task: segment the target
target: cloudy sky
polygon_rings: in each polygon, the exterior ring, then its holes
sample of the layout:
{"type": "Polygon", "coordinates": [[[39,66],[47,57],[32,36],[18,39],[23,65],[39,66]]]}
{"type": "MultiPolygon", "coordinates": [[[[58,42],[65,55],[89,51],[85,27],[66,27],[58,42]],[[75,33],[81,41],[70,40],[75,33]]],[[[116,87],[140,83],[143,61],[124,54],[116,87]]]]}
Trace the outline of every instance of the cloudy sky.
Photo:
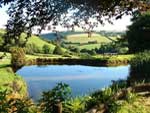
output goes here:
{"type": "MultiPolygon", "coordinates": [[[[106,22],[104,26],[100,25],[99,24],[98,28],[95,29],[99,31],[101,30],[114,31],[124,31],[128,28],[126,27],[131,24],[131,20],[130,22],[131,17],[129,16],[125,16],[121,19],[117,20],[113,19],[113,23],[115,24],[112,25],[106,22]]],[[[9,17],[6,12],[8,7],[9,6],[5,6],[1,8],[0,9],[0,28],[4,28],[5,24],[6,24],[9,17]]],[[[56,28],[60,30],[58,31],[62,31],[65,29],[59,26],[56,28]]],[[[43,33],[46,33],[51,31],[43,31],[43,33]]],[[[82,29],[76,28],[77,32],[78,31],[82,29]]]]}

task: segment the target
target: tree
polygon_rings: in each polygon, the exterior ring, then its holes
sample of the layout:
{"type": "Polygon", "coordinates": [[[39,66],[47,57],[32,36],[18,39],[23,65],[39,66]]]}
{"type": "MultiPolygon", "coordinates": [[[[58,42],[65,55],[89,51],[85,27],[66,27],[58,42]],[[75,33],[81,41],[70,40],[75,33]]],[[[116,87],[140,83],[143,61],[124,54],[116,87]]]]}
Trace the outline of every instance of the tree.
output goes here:
{"type": "Polygon", "coordinates": [[[62,49],[59,45],[56,45],[55,50],[54,48],[53,54],[62,55],[64,53],[62,49]]]}
{"type": "Polygon", "coordinates": [[[133,24],[128,27],[128,30],[126,34],[125,38],[127,38],[129,46],[129,51],[132,53],[143,51],[147,49],[150,49],[150,37],[149,39],[150,33],[150,13],[144,13],[144,14],[137,16],[132,19],[133,23],[133,24]]]}
{"type": "Polygon", "coordinates": [[[0,0],[0,5],[9,3],[11,2],[10,8],[8,9],[8,13],[10,17],[7,24],[7,32],[5,36],[4,35],[5,39],[3,47],[7,46],[7,44],[13,45],[15,44],[18,46],[24,46],[28,39],[31,35],[33,27],[36,26],[40,26],[39,33],[45,28],[48,23],[53,22],[56,26],[59,22],[61,25],[68,22],[72,25],[69,26],[75,26],[82,21],[86,21],[90,18],[95,18],[98,22],[103,23],[103,21],[102,17],[106,17],[105,19],[111,23],[110,18],[114,16],[116,16],[117,19],[122,17],[122,15],[127,14],[132,14],[133,12],[136,8],[141,11],[144,11],[150,9],[150,6],[147,0],[140,0],[142,1],[136,0],[0,0]],[[27,34],[25,43],[20,45],[19,41],[21,33],[23,33],[24,32],[27,34]],[[67,15],[69,11],[73,11],[72,15],[71,15],[67,17],[67,15]],[[69,20],[73,19],[73,21],[69,20]]]}
{"type": "Polygon", "coordinates": [[[24,47],[30,36],[31,36],[33,27],[37,26],[41,27],[39,29],[39,33],[41,33],[42,29],[44,29],[48,23],[53,22],[55,23],[60,20],[61,15],[68,12],[68,8],[72,7],[69,4],[64,2],[64,0],[56,0],[58,1],[52,0],[34,0],[36,1],[30,0],[14,0],[16,1],[12,2],[8,10],[8,14],[10,18],[7,23],[6,28],[6,33],[4,36],[4,43],[2,47],[6,47],[5,48],[9,45],[13,46],[14,45],[20,47],[24,47]],[[20,44],[20,40],[22,32],[28,34],[26,35],[24,43],[20,44]]]}
{"type": "Polygon", "coordinates": [[[42,48],[43,48],[44,55],[45,54],[51,53],[50,52],[50,47],[49,46],[45,44],[45,46],[44,44],[42,48]]]}

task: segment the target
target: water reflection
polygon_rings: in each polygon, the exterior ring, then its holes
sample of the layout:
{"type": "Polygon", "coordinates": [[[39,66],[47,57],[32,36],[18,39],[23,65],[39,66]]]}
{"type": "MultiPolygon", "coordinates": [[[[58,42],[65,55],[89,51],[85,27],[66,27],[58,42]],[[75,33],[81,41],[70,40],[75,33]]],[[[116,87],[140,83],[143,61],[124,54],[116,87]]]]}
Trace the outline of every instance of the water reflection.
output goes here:
{"type": "Polygon", "coordinates": [[[26,81],[28,85],[29,94],[32,98],[36,100],[39,99],[40,95],[42,91],[48,90],[52,88],[59,82],[63,82],[69,84],[72,89],[73,95],[81,95],[89,93],[90,91],[94,91],[98,89],[100,89],[106,87],[111,84],[111,81],[114,80],[122,79],[126,79],[129,73],[129,70],[130,66],[128,65],[129,66],[110,67],[94,67],[90,66],[74,65],[50,65],[46,66],[25,66],[16,72],[19,74],[23,76],[26,81]]]}

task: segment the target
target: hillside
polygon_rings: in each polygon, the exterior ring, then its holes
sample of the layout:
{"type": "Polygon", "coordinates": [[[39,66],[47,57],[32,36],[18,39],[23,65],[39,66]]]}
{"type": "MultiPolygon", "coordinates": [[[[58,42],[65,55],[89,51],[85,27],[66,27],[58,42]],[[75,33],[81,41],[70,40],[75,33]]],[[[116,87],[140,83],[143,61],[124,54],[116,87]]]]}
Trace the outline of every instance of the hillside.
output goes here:
{"type": "MultiPolygon", "coordinates": [[[[48,45],[52,52],[54,50],[55,46],[55,45],[49,43],[43,40],[39,37],[34,35],[32,35],[29,39],[27,43],[27,46],[29,44],[33,44],[40,50],[42,50],[43,45],[48,45]]],[[[3,40],[2,39],[2,35],[6,32],[2,29],[0,29],[0,46],[3,40]]],[[[22,34],[22,39],[20,40],[24,40],[25,34],[22,34]]]]}
{"type": "MultiPolygon", "coordinates": [[[[98,33],[100,32],[94,33],[93,32],[91,37],[88,37],[88,34],[83,32],[60,32],[59,35],[63,37],[61,40],[61,41],[66,47],[73,46],[79,48],[80,50],[85,49],[91,50],[92,49],[98,48],[100,47],[102,43],[109,43],[117,40],[118,39],[114,36],[103,36],[105,35],[98,33]]],[[[56,37],[55,33],[49,33],[47,34],[42,34],[41,37],[45,39],[51,40],[55,40],[56,38],[56,37]]]]}
{"type": "Polygon", "coordinates": [[[28,44],[33,44],[33,43],[40,49],[42,49],[43,45],[48,45],[52,51],[53,49],[54,51],[55,45],[49,43],[41,39],[40,37],[36,36],[33,35],[31,38],[30,37],[27,43],[28,44]]]}

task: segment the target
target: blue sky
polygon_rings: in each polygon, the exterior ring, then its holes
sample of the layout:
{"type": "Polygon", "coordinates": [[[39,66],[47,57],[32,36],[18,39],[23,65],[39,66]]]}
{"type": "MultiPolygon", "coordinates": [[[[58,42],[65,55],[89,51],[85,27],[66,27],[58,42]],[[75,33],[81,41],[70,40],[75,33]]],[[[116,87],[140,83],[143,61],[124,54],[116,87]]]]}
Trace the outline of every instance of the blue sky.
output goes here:
{"type": "MultiPolygon", "coordinates": [[[[123,18],[118,20],[113,19],[113,23],[115,24],[112,25],[106,22],[104,26],[100,25],[99,24],[98,28],[95,29],[99,31],[101,30],[116,31],[124,31],[128,28],[126,27],[131,24],[131,20],[130,22],[131,16],[123,16],[123,18]]],[[[0,8],[0,28],[4,28],[5,24],[6,24],[9,17],[6,12],[8,8],[8,6],[3,6],[5,7],[0,8]]],[[[58,31],[61,31],[65,29],[59,26],[56,28],[60,30],[58,31]]],[[[80,28],[76,28],[76,30],[82,30],[80,28]]],[[[43,31],[45,33],[50,31],[43,31]]]]}

